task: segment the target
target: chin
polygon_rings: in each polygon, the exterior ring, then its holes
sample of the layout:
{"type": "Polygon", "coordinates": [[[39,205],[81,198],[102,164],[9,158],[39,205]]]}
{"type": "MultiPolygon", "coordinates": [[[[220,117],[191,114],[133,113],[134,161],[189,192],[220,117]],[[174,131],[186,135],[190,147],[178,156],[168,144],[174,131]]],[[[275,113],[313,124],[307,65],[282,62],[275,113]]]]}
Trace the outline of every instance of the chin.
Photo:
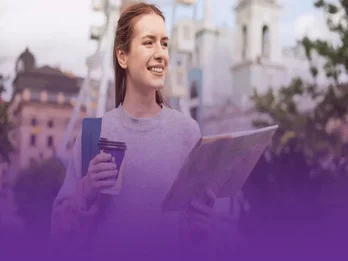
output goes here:
{"type": "Polygon", "coordinates": [[[162,90],[164,87],[164,81],[156,81],[158,82],[153,82],[148,85],[149,87],[156,90],[157,91],[162,90]]]}
{"type": "Polygon", "coordinates": [[[163,89],[164,87],[163,83],[162,85],[161,85],[154,87],[156,90],[157,91],[159,91],[163,89]]]}

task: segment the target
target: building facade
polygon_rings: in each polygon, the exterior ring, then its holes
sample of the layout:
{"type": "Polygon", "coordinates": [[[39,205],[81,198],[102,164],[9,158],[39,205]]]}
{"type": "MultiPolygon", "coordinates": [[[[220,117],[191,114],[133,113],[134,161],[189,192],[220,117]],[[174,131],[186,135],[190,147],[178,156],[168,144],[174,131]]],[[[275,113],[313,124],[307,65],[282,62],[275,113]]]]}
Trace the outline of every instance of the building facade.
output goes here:
{"type": "MultiPolygon", "coordinates": [[[[183,61],[185,61],[186,71],[198,67],[202,72],[202,80],[200,104],[195,103],[201,112],[201,127],[203,134],[215,134],[227,131],[237,131],[253,127],[251,121],[256,117],[260,117],[255,113],[251,113],[253,107],[250,98],[255,88],[260,94],[271,88],[275,90],[287,85],[295,78],[299,77],[307,82],[313,82],[313,78],[310,72],[310,65],[307,59],[303,48],[300,44],[290,47],[281,47],[280,42],[280,18],[282,9],[278,0],[238,0],[234,9],[235,15],[235,22],[233,28],[226,26],[218,27],[213,25],[209,19],[210,15],[209,6],[205,6],[205,19],[201,21],[190,21],[195,33],[190,43],[186,43],[186,46],[194,46],[190,52],[186,51],[183,61]]],[[[180,38],[178,34],[190,23],[186,20],[178,22],[175,26],[174,34],[176,55],[172,55],[170,59],[178,59],[178,53],[182,54],[185,41],[181,41],[181,47],[176,41],[180,38]]],[[[319,71],[316,82],[323,87],[327,86],[328,80],[323,69],[325,63],[324,59],[314,54],[313,60],[319,71]]],[[[188,98],[190,104],[189,93],[185,93],[188,98]]]]}
{"type": "MultiPolygon", "coordinates": [[[[31,163],[52,157],[56,152],[62,140],[72,113],[83,79],[75,76],[66,74],[58,69],[44,66],[37,69],[34,56],[27,50],[19,56],[16,65],[16,76],[13,82],[13,93],[9,110],[10,117],[15,127],[10,137],[16,148],[16,152],[13,156],[11,166],[13,173],[17,173],[21,169],[28,167],[31,163]]],[[[86,115],[86,107],[82,106],[79,115],[79,119],[74,128],[73,134],[66,148],[67,157],[71,151],[74,141],[81,127],[81,121],[86,115]]]]}

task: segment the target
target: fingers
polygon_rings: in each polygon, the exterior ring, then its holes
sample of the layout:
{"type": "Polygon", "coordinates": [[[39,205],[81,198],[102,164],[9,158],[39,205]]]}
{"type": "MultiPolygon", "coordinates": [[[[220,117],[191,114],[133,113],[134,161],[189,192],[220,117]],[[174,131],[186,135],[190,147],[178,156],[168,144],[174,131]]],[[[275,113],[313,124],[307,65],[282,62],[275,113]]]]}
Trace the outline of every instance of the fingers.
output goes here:
{"type": "Polygon", "coordinates": [[[195,212],[202,214],[206,216],[213,216],[214,214],[214,212],[212,208],[208,206],[195,201],[191,202],[191,203],[188,211],[195,212]]]}
{"type": "Polygon", "coordinates": [[[211,227],[213,224],[214,223],[214,219],[210,216],[206,216],[195,213],[191,213],[189,217],[190,222],[204,224],[208,227],[211,227]]]}
{"type": "Polygon", "coordinates": [[[213,208],[215,204],[216,196],[212,189],[207,189],[205,195],[204,202],[203,200],[204,204],[201,203],[197,201],[192,201],[188,210],[191,211],[197,212],[204,215],[209,216],[213,216],[214,214],[214,212],[213,208]]]}
{"type": "Polygon", "coordinates": [[[114,179],[108,179],[104,180],[100,180],[97,182],[95,184],[96,189],[100,190],[112,187],[115,185],[116,180],[114,179]]]}
{"type": "Polygon", "coordinates": [[[200,222],[196,220],[192,219],[190,222],[190,228],[195,231],[208,231],[212,228],[212,224],[210,223],[200,222]]]}
{"type": "Polygon", "coordinates": [[[103,152],[100,153],[93,158],[90,163],[91,165],[95,165],[102,162],[107,162],[111,160],[112,159],[112,155],[111,154],[107,154],[103,152]]]}
{"type": "Polygon", "coordinates": [[[89,172],[94,175],[97,173],[104,171],[115,171],[117,168],[117,166],[112,157],[110,154],[108,154],[101,152],[92,159],[89,165],[89,172]]]}
{"type": "Polygon", "coordinates": [[[197,213],[191,212],[188,217],[188,224],[191,230],[191,231],[196,232],[205,231],[207,232],[212,230],[210,229],[213,229],[215,223],[215,219],[213,217],[209,216],[205,216],[197,213]]]}
{"type": "Polygon", "coordinates": [[[206,200],[205,202],[207,206],[212,208],[215,204],[216,196],[212,189],[207,189],[206,194],[206,200]]]}
{"type": "Polygon", "coordinates": [[[96,173],[104,171],[116,171],[117,167],[116,163],[110,162],[101,162],[99,163],[91,166],[91,172],[96,173]]]}
{"type": "Polygon", "coordinates": [[[195,201],[191,202],[188,211],[187,215],[188,213],[189,224],[191,229],[196,231],[200,231],[204,230],[207,231],[211,230],[215,222],[215,213],[213,208],[215,203],[216,197],[216,196],[212,189],[207,189],[205,195],[205,197],[203,201],[203,204],[199,202],[195,201]]]}
{"type": "Polygon", "coordinates": [[[116,183],[116,179],[118,171],[117,170],[115,171],[105,171],[98,173],[94,173],[94,175],[91,175],[90,180],[91,180],[90,183],[92,187],[98,191],[102,190],[103,189],[113,187],[116,183]]]}
{"type": "Polygon", "coordinates": [[[116,170],[112,170],[114,171],[104,171],[97,173],[94,174],[92,178],[93,180],[98,181],[108,179],[113,179],[115,180],[117,176],[118,171],[116,170]]]}

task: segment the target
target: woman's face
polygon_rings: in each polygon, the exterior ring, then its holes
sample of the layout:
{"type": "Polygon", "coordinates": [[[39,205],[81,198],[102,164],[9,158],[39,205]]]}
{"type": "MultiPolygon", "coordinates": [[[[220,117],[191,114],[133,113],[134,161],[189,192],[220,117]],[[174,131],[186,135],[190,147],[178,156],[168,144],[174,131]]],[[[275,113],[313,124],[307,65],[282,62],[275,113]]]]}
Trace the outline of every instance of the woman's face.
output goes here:
{"type": "Polygon", "coordinates": [[[152,90],[158,90],[163,88],[169,59],[168,48],[168,36],[163,18],[155,14],[148,14],[137,19],[134,25],[133,38],[131,42],[130,50],[128,54],[126,54],[127,72],[127,84],[131,84],[135,88],[147,93],[152,90]]]}

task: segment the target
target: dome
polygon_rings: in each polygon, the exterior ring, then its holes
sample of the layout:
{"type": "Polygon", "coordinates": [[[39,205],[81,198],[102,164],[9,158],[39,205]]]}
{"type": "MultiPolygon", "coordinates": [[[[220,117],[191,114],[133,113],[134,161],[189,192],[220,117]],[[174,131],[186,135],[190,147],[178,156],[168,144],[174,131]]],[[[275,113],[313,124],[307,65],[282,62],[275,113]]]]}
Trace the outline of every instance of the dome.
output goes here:
{"type": "Polygon", "coordinates": [[[16,62],[16,66],[15,68],[16,74],[23,72],[30,71],[36,68],[36,63],[34,55],[30,52],[28,48],[26,48],[24,52],[19,56],[16,62]]]}

